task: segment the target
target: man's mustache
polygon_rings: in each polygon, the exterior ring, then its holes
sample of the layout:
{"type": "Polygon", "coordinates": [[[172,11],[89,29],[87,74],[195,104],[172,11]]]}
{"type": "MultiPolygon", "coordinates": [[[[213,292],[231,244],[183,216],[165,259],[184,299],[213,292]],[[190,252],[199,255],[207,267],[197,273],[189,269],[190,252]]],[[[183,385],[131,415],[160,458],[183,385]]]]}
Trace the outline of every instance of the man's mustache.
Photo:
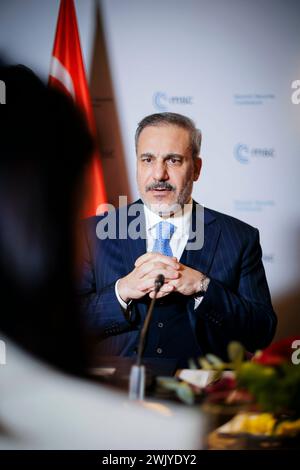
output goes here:
{"type": "Polygon", "coordinates": [[[153,183],[149,185],[146,186],[146,191],[149,191],[159,189],[164,189],[172,191],[175,191],[176,189],[176,187],[167,182],[156,182],[158,183],[153,183]]]}

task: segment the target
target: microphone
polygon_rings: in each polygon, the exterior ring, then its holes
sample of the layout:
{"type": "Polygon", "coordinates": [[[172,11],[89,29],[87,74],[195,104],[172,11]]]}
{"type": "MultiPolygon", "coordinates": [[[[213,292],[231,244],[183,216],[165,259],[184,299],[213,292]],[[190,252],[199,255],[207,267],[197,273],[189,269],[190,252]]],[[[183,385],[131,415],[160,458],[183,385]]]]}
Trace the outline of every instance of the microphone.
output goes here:
{"type": "Polygon", "coordinates": [[[156,293],[158,293],[160,289],[164,284],[164,282],[165,280],[163,275],[161,273],[160,276],[159,274],[155,280],[155,289],[156,293]]]}
{"type": "Polygon", "coordinates": [[[154,296],[152,299],[146,315],[144,323],[140,336],[137,355],[136,365],[133,365],[131,369],[129,387],[129,398],[142,400],[144,399],[145,383],[145,366],[142,365],[142,357],[145,346],[146,338],[154,307],[156,300],[157,295],[161,288],[164,284],[165,280],[164,276],[160,273],[155,280],[154,285],[154,296]]]}
{"type": "Polygon", "coordinates": [[[144,324],[141,332],[140,339],[138,347],[137,360],[137,365],[140,366],[141,364],[142,355],[144,350],[146,337],[151,319],[157,295],[164,283],[164,276],[160,273],[155,280],[154,287],[155,285],[154,295],[153,299],[151,301],[147,314],[145,318],[144,324]]]}

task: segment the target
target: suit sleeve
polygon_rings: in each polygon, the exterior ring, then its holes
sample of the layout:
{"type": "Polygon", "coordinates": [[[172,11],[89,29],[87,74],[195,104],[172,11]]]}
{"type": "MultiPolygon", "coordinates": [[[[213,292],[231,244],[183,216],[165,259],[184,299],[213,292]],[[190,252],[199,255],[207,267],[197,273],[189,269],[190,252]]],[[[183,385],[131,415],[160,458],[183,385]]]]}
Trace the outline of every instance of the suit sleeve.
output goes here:
{"type": "Polygon", "coordinates": [[[95,244],[91,241],[95,238],[89,236],[89,226],[83,225],[81,232],[82,262],[82,272],[78,292],[81,306],[81,310],[84,317],[84,321],[88,329],[93,331],[101,337],[104,338],[121,333],[127,330],[130,324],[125,311],[121,306],[115,294],[115,284],[118,276],[116,273],[116,278],[106,285],[102,285],[100,280],[101,276],[97,276],[96,269],[101,270],[105,270],[110,269],[109,263],[101,258],[97,259],[95,244]]]}
{"type": "Polygon", "coordinates": [[[195,314],[209,324],[216,334],[215,337],[222,337],[228,343],[229,341],[236,340],[242,343],[248,351],[254,351],[266,347],[272,340],[275,332],[277,321],[276,316],[273,310],[268,286],[262,261],[262,252],[259,240],[259,233],[256,228],[253,236],[252,236],[242,255],[240,270],[238,277],[237,289],[233,290],[219,281],[211,278],[207,291],[200,306],[196,309],[195,314]]]}

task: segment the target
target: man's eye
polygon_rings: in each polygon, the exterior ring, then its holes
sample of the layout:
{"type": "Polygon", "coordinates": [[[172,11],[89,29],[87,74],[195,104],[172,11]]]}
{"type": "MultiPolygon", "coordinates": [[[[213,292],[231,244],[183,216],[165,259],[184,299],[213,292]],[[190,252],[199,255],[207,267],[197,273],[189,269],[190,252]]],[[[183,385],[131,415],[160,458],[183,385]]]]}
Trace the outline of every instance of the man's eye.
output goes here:
{"type": "Polygon", "coordinates": [[[141,160],[144,164],[144,162],[146,163],[150,163],[152,161],[152,157],[150,156],[145,156],[141,158],[141,160]]]}
{"type": "Polygon", "coordinates": [[[170,158],[169,161],[172,165],[177,164],[181,163],[179,162],[181,161],[177,158],[170,158]]]}

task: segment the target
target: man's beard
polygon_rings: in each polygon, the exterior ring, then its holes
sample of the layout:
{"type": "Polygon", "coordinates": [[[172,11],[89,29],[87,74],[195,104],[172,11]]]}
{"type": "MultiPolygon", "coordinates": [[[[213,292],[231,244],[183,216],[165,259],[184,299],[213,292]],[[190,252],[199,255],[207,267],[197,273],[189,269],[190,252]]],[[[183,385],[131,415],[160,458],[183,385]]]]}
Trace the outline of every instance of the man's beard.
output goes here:
{"type": "MultiPolygon", "coordinates": [[[[189,180],[188,182],[181,191],[178,195],[177,200],[170,204],[164,203],[148,203],[143,197],[142,199],[145,205],[153,212],[157,214],[161,217],[168,218],[180,211],[183,211],[184,205],[189,202],[192,191],[193,185],[193,181],[189,180]]],[[[146,192],[156,189],[165,189],[171,191],[176,191],[176,187],[171,185],[166,182],[157,182],[150,185],[146,186],[146,192]]]]}

